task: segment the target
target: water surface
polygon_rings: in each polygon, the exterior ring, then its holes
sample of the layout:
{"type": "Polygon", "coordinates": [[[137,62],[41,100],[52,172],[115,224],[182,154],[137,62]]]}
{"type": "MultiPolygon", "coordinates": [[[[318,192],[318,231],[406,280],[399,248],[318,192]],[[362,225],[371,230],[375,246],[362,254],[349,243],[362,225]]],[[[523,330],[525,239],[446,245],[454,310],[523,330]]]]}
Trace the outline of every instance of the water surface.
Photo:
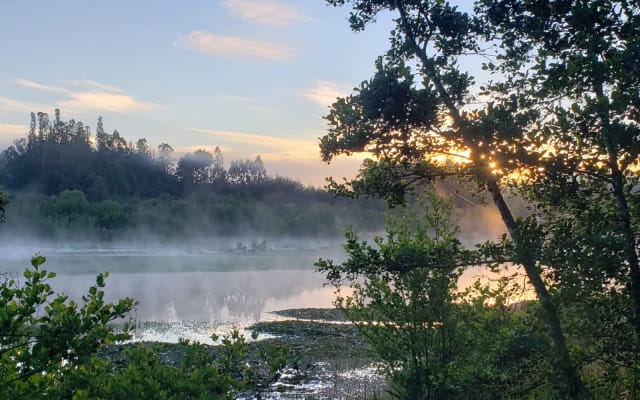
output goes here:
{"type": "MultiPolygon", "coordinates": [[[[293,308],[318,307],[331,307],[335,297],[333,288],[325,285],[324,277],[315,271],[313,264],[319,257],[340,258],[340,248],[299,248],[271,249],[264,251],[249,251],[153,248],[149,246],[141,249],[120,247],[114,248],[50,248],[40,252],[48,258],[43,268],[58,274],[51,283],[56,293],[64,293],[77,302],[94,282],[97,273],[109,271],[105,293],[108,302],[124,297],[132,297],[138,301],[134,316],[138,326],[136,338],[140,340],[151,339],[156,340],[177,341],[178,336],[207,341],[212,332],[223,333],[234,328],[242,329],[255,321],[276,319],[269,311],[293,308]]],[[[31,254],[27,251],[10,253],[5,251],[2,261],[5,271],[20,271],[28,264],[31,254]]]]}

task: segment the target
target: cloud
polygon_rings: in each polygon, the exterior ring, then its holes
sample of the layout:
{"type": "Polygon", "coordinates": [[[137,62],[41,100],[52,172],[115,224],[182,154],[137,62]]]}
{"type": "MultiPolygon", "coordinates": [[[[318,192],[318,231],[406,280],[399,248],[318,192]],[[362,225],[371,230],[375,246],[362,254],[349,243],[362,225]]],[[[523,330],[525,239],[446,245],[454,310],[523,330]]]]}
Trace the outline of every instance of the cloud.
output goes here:
{"type": "MultiPolygon", "coordinates": [[[[258,153],[265,159],[275,158],[280,159],[320,159],[317,141],[310,140],[292,139],[258,134],[233,131],[215,130],[209,129],[193,128],[192,131],[205,134],[216,138],[219,142],[224,143],[240,144],[245,148],[249,146],[258,153]]],[[[197,148],[199,146],[192,146],[197,148]]]]}
{"type": "Polygon", "coordinates": [[[335,102],[338,97],[344,97],[350,93],[352,89],[348,85],[322,80],[320,80],[315,82],[313,86],[306,92],[301,94],[316,103],[323,106],[329,106],[335,102]]]}
{"type": "Polygon", "coordinates": [[[68,90],[62,87],[45,85],[37,82],[23,79],[18,79],[13,82],[17,85],[32,89],[51,92],[59,92],[64,93],[68,90]]]}
{"type": "Polygon", "coordinates": [[[0,112],[35,112],[41,110],[49,108],[49,107],[42,104],[38,104],[14,99],[0,96],[0,112]]]}
{"type": "Polygon", "coordinates": [[[67,110],[100,110],[118,113],[136,113],[150,111],[158,106],[148,102],[142,102],[137,100],[131,96],[125,94],[100,91],[86,91],[84,92],[74,92],[69,94],[68,98],[58,103],[60,108],[67,110]]]}
{"type": "Polygon", "coordinates": [[[275,26],[281,26],[308,21],[310,18],[299,12],[297,8],[283,3],[273,1],[261,0],[224,0],[223,5],[231,12],[253,23],[275,26]]]}
{"type": "Polygon", "coordinates": [[[215,95],[214,98],[226,101],[244,103],[254,103],[255,101],[256,100],[250,97],[234,95],[215,95]]]}
{"type": "MultiPolygon", "coordinates": [[[[192,128],[191,131],[201,133],[215,138],[217,143],[210,145],[191,146],[185,149],[192,152],[198,148],[215,148],[215,146],[225,144],[224,148],[228,148],[230,143],[234,149],[243,149],[245,153],[260,154],[263,159],[298,160],[309,160],[321,162],[318,137],[323,133],[310,132],[302,132],[300,136],[307,137],[311,139],[296,139],[279,137],[259,134],[234,131],[219,130],[199,128],[192,128]]],[[[349,158],[357,159],[359,163],[364,159],[371,156],[368,152],[352,154],[349,158]]]]}
{"type": "Polygon", "coordinates": [[[280,61],[285,61],[290,59],[293,54],[293,50],[288,47],[268,42],[257,40],[211,33],[204,31],[196,30],[185,36],[179,36],[175,44],[179,47],[209,55],[235,58],[239,57],[254,58],[259,58],[280,61]]]}
{"type": "Polygon", "coordinates": [[[53,108],[60,108],[68,112],[81,112],[91,110],[106,111],[120,113],[136,113],[148,111],[157,108],[157,104],[138,100],[127,94],[122,89],[91,80],[83,80],[73,81],[69,84],[72,88],[48,85],[33,81],[22,79],[17,79],[14,84],[36,90],[63,94],[62,98],[53,101],[51,105],[37,105],[7,98],[0,97],[0,107],[10,109],[14,111],[35,111],[53,108]]]}
{"type": "Polygon", "coordinates": [[[124,93],[125,91],[123,89],[113,86],[105,84],[91,80],[78,80],[73,82],[74,84],[102,91],[120,93],[124,93]]]}
{"type": "Polygon", "coordinates": [[[24,125],[14,124],[0,124],[0,145],[3,147],[9,146],[16,139],[25,137],[28,131],[28,126],[24,125]]]}
{"type": "Polygon", "coordinates": [[[17,124],[0,124],[0,138],[4,138],[8,137],[12,139],[19,136],[24,136],[27,132],[29,128],[25,125],[17,124]]]}

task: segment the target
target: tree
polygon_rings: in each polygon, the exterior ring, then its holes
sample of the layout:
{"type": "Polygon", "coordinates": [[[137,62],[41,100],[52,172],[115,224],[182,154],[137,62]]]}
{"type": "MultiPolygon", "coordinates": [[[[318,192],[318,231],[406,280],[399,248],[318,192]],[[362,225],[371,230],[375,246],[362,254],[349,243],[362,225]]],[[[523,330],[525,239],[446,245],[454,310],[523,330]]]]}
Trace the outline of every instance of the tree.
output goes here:
{"type": "Polygon", "coordinates": [[[176,170],[176,174],[179,180],[183,182],[187,191],[191,190],[193,186],[210,183],[210,175],[211,167],[214,161],[213,155],[204,149],[199,149],[194,152],[185,155],[179,159],[176,170]]]}
{"type": "Polygon", "coordinates": [[[158,147],[158,158],[157,162],[165,173],[172,173],[174,172],[172,167],[174,150],[172,146],[166,143],[161,143],[158,147]]]}
{"type": "Polygon", "coordinates": [[[28,136],[28,145],[31,150],[34,146],[36,146],[37,141],[36,128],[36,117],[35,115],[32,111],[30,114],[30,124],[28,136]]]}
{"type": "Polygon", "coordinates": [[[230,182],[243,185],[248,185],[255,183],[263,182],[267,177],[267,173],[260,156],[258,155],[253,161],[249,159],[232,161],[228,173],[228,177],[230,182]]]}
{"type": "MultiPolygon", "coordinates": [[[[640,16],[637,2],[592,0],[587,2],[556,1],[549,4],[538,2],[480,1],[478,6],[505,46],[510,48],[511,62],[487,66],[491,70],[510,77],[501,87],[489,86],[489,90],[504,95],[519,92],[531,100],[519,106],[524,110],[537,113],[543,117],[523,126],[546,150],[541,156],[541,167],[553,172],[537,176],[535,184],[529,194],[543,205],[548,213],[570,213],[581,218],[592,205],[574,199],[590,198],[603,212],[609,225],[599,233],[608,236],[607,244],[600,241],[600,250],[588,257],[592,267],[579,269],[589,277],[599,270],[610,278],[598,280],[605,286],[611,286],[611,277],[615,276],[614,283],[628,286],[627,294],[632,300],[632,321],[635,332],[635,358],[640,351],[640,269],[637,246],[637,228],[630,203],[636,202],[632,193],[638,182],[637,168],[640,149],[640,77],[638,70],[640,59],[640,16]],[[604,253],[614,253],[615,257],[606,262],[598,257],[604,253]],[[518,72],[525,66],[529,67],[528,75],[518,72]]],[[[572,273],[566,270],[559,275],[572,273]]]]}
{"type": "Polygon", "coordinates": [[[143,156],[150,157],[151,155],[151,150],[146,139],[147,138],[140,138],[136,143],[135,150],[136,148],[136,153],[143,156]]]}
{"type": "Polygon", "coordinates": [[[461,246],[449,221],[450,205],[435,196],[430,196],[425,215],[407,215],[397,220],[389,218],[385,237],[375,237],[375,247],[360,241],[354,232],[347,233],[345,248],[349,259],[341,265],[334,265],[332,261],[321,260],[316,264],[338,288],[345,279],[353,290],[348,298],[338,298],[338,307],[346,311],[386,364],[385,372],[392,377],[392,391],[398,398],[419,400],[430,399],[461,398],[452,385],[451,372],[459,367],[460,345],[455,334],[461,330],[454,320],[454,288],[469,254],[461,246]]]}
{"type": "MultiPolygon", "coordinates": [[[[328,4],[336,6],[351,5],[350,26],[355,30],[363,30],[384,10],[396,13],[395,26],[391,34],[391,50],[376,62],[376,76],[358,86],[355,94],[334,103],[328,116],[329,133],[320,140],[323,159],[329,162],[335,155],[369,151],[376,158],[365,162],[358,178],[345,185],[332,185],[340,193],[381,195],[393,202],[401,202],[409,188],[420,182],[455,176],[469,177],[481,188],[487,191],[498,210],[514,244],[515,259],[524,269],[540,302],[554,347],[552,355],[559,377],[555,383],[571,397],[582,397],[584,388],[568,349],[558,313],[542,275],[544,267],[537,256],[541,248],[535,218],[516,220],[504,197],[501,186],[511,173],[537,165],[538,155],[525,136],[522,126],[536,119],[537,114],[528,110],[520,111],[517,106],[530,100],[525,96],[500,96],[478,108],[471,93],[474,81],[470,72],[461,70],[461,60],[468,55],[482,55],[482,40],[492,39],[493,27],[481,17],[462,12],[446,1],[414,0],[327,0],[328,4]],[[449,162],[442,162],[442,157],[449,157],[449,162]]],[[[506,64],[513,61],[508,48],[504,48],[500,58],[506,64]]]]}
{"type": "Polygon", "coordinates": [[[66,217],[73,218],[86,213],[90,206],[83,192],[76,190],[66,190],[61,192],[56,200],[55,205],[56,213],[66,217]]]}
{"type": "Polygon", "coordinates": [[[112,200],[103,200],[97,207],[96,212],[97,222],[100,227],[106,230],[118,229],[125,226],[128,221],[128,215],[124,208],[119,202],[112,200]]]}
{"type": "Polygon", "coordinates": [[[121,136],[117,129],[112,132],[110,140],[111,150],[121,153],[127,153],[130,149],[125,138],[121,136]]]}
{"type": "Polygon", "coordinates": [[[213,157],[213,162],[211,168],[211,182],[220,185],[226,183],[226,172],[224,168],[224,160],[221,149],[217,145],[214,150],[213,157]]]}
{"type": "Polygon", "coordinates": [[[6,193],[2,192],[0,192],[0,223],[4,222],[6,218],[6,209],[9,203],[6,193]]]}
{"type": "Polygon", "coordinates": [[[111,145],[110,145],[109,141],[110,139],[104,128],[103,116],[99,116],[98,119],[96,129],[96,135],[97,147],[98,151],[103,151],[109,149],[111,145]]]}
{"type": "Polygon", "coordinates": [[[41,112],[37,112],[38,126],[38,140],[41,142],[48,140],[50,128],[50,124],[48,114],[41,112]]]}

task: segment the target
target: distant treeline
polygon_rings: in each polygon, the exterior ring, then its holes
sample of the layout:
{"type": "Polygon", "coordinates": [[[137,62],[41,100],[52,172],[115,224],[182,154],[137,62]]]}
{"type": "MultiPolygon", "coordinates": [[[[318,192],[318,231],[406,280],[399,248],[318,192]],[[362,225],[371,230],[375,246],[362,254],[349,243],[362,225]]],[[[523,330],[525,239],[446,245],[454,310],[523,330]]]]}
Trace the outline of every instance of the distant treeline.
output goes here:
{"type": "Polygon", "coordinates": [[[382,226],[380,202],[366,199],[356,200],[337,198],[323,190],[304,186],[300,182],[287,178],[269,176],[261,158],[232,161],[226,170],[222,153],[217,146],[212,154],[203,149],[177,157],[171,145],[162,142],[154,151],[144,138],[129,142],[116,130],[111,133],[105,131],[102,117],[98,118],[95,137],[87,125],[79,121],[63,121],[57,108],[53,122],[46,113],[31,113],[31,124],[26,137],[15,140],[13,145],[3,151],[0,164],[0,183],[12,195],[6,230],[25,229],[40,236],[55,237],[93,233],[110,238],[114,231],[126,230],[175,237],[186,235],[236,235],[250,232],[268,235],[296,235],[313,236],[338,234],[344,226],[351,225],[363,230],[377,230],[382,226]]]}

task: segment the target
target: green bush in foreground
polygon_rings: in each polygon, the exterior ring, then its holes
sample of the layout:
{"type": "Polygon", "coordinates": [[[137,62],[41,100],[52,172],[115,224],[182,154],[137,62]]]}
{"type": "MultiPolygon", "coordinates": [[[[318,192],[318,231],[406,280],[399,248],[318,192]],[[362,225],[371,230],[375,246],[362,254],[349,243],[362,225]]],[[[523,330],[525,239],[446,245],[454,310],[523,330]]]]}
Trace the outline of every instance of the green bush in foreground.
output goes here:
{"type": "Polygon", "coordinates": [[[456,237],[457,230],[450,222],[451,203],[431,193],[422,214],[389,219],[386,236],[376,238],[373,245],[359,239],[355,233],[348,232],[345,247],[348,257],[344,263],[336,265],[330,260],[320,260],[316,265],[337,288],[347,284],[349,296],[338,297],[337,304],[357,326],[381,360],[381,369],[390,379],[390,393],[393,398],[417,400],[525,398],[555,398],[551,368],[545,360],[545,352],[549,345],[538,320],[532,316],[535,306],[527,304],[521,309],[510,307],[508,302],[519,288],[511,278],[505,275],[491,286],[476,283],[466,290],[458,288],[459,277],[467,266],[483,264],[482,248],[467,251],[456,237]]]}
{"type": "Polygon", "coordinates": [[[22,282],[5,275],[0,287],[0,391],[0,399],[232,399],[232,394],[253,384],[254,376],[244,361],[249,350],[244,339],[237,331],[222,338],[222,348],[218,357],[214,357],[203,345],[186,341],[180,343],[184,354],[178,366],[172,366],[163,359],[158,351],[148,345],[135,345],[125,350],[124,358],[116,360],[97,356],[97,352],[102,346],[130,338],[130,323],[125,321],[121,330],[115,331],[113,322],[126,320],[136,303],[132,298],[124,298],[115,303],[105,303],[103,290],[108,273],[99,274],[79,305],[63,294],[56,294],[49,283],[56,275],[41,268],[46,259],[42,255],[32,258],[32,267],[25,270],[22,282]]]}
{"type": "Polygon", "coordinates": [[[25,270],[23,283],[6,276],[0,286],[0,359],[0,386],[4,388],[0,398],[37,398],[54,388],[64,385],[68,375],[79,366],[88,363],[100,346],[129,338],[129,325],[125,324],[122,332],[114,332],[111,322],[126,317],[135,305],[134,299],[125,298],[114,304],[105,302],[103,289],[107,273],[97,275],[96,282],[83,297],[83,304],[79,305],[63,294],[55,294],[49,282],[56,274],[40,268],[45,261],[45,257],[37,256],[32,259],[32,268],[25,270]]]}

